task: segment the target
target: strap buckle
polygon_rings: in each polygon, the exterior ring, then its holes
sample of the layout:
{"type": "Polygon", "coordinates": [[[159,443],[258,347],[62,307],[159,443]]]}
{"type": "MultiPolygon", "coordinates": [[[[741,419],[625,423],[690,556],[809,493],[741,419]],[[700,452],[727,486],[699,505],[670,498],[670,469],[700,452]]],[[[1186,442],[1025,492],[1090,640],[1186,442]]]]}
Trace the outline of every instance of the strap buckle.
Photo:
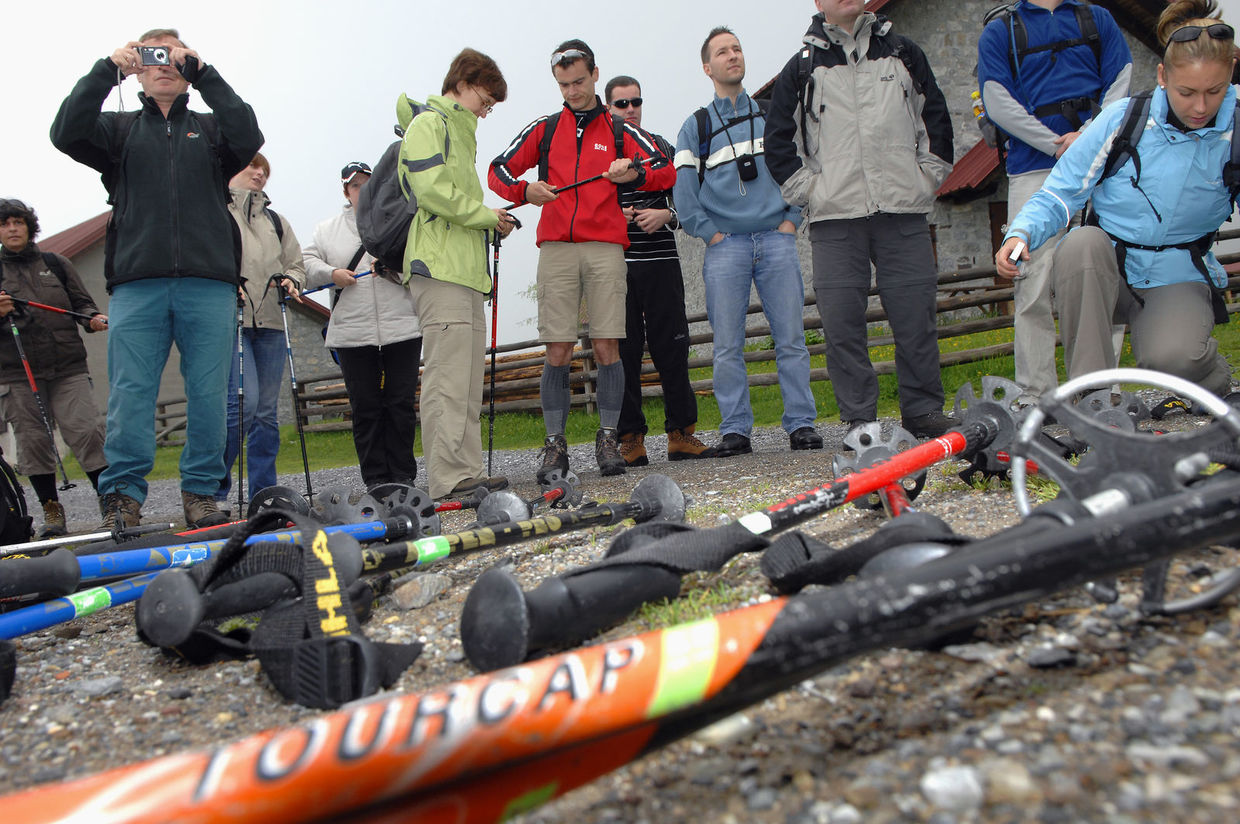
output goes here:
{"type": "Polygon", "coordinates": [[[291,648],[292,699],[302,705],[319,708],[335,708],[359,698],[374,694],[379,688],[380,661],[374,645],[364,635],[347,635],[305,639],[291,648]]]}

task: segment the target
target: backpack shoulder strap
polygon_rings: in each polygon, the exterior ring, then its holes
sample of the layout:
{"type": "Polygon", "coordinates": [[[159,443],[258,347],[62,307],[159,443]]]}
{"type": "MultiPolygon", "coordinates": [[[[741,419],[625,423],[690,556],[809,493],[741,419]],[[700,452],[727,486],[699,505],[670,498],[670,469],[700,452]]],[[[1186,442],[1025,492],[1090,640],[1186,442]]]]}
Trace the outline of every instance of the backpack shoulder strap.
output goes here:
{"type": "Polygon", "coordinates": [[[1224,164],[1223,175],[1224,184],[1228,191],[1233,212],[1240,192],[1240,104],[1233,109],[1233,121],[1232,126],[1230,159],[1224,164]]]}
{"type": "Polygon", "coordinates": [[[284,234],[283,223],[278,213],[271,209],[268,208],[264,210],[268,217],[271,221],[278,239],[282,243],[284,234]]]}
{"type": "Polygon", "coordinates": [[[704,107],[699,107],[694,114],[698,136],[698,172],[699,186],[704,180],[705,165],[709,152],[712,134],[709,111],[704,107]]]}
{"type": "Polygon", "coordinates": [[[538,179],[546,182],[548,172],[550,147],[562,110],[560,110],[547,117],[543,125],[543,133],[539,143],[538,179]]]}
{"type": "Polygon", "coordinates": [[[67,273],[62,264],[59,257],[53,253],[44,251],[40,253],[46,266],[56,275],[62,286],[67,289],[67,273]]]}
{"type": "Polygon", "coordinates": [[[1079,4],[1074,7],[1078,24],[1082,37],[1090,47],[1094,54],[1100,77],[1102,62],[1102,46],[1101,39],[1092,10],[1086,4],[1079,4]]]}
{"type": "Polygon", "coordinates": [[[621,118],[611,113],[614,145],[617,159],[625,157],[623,138],[623,129],[625,121],[621,118]]]}
{"type": "Polygon", "coordinates": [[[1144,130],[1144,125],[1148,119],[1152,96],[1152,89],[1133,95],[1128,102],[1121,125],[1113,140],[1105,162],[1100,180],[1114,175],[1127,159],[1132,158],[1136,174],[1134,180],[1140,180],[1140,162],[1136,147],[1144,130]]]}
{"type": "Polygon", "coordinates": [[[916,72],[912,57],[900,38],[890,31],[884,38],[888,43],[894,54],[903,64],[913,83],[914,91],[919,95],[925,95],[925,86],[916,72]]]}

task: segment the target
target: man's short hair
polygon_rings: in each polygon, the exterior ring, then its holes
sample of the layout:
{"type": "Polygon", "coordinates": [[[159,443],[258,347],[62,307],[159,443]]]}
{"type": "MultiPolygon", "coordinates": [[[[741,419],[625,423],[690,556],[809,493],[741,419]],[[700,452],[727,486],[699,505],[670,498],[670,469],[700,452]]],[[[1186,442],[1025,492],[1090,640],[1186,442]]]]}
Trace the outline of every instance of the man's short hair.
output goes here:
{"type": "Polygon", "coordinates": [[[710,45],[711,41],[716,37],[723,34],[729,34],[735,36],[734,32],[729,27],[723,26],[717,26],[710,31],[703,43],[701,49],[701,59],[703,64],[709,63],[710,45]]]}
{"type": "Polygon", "coordinates": [[[248,165],[258,167],[262,169],[267,177],[270,178],[271,174],[271,168],[269,162],[261,152],[260,152],[255,154],[255,155],[248,165]]]}
{"type": "Polygon", "coordinates": [[[615,88],[623,86],[637,86],[640,92],[641,85],[635,78],[625,75],[621,75],[615,77],[608,81],[605,87],[605,100],[609,105],[612,101],[612,94],[615,88]]]}
{"type": "Polygon", "coordinates": [[[177,29],[169,28],[157,28],[148,31],[138,38],[138,42],[144,42],[155,39],[165,37],[170,37],[178,41],[183,48],[189,48],[181,38],[177,29]]]}
{"type": "Polygon", "coordinates": [[[552,69],[558,66],[570,66],[579,59],[577,56],[567,55],[558,60],[554,59],[563,53],[577,51],[584,52],[587,71],[592,73],[596,69],[594,52],[585,42],[579,39],[570,39],[557,46],[552,55],[552,69]]]}
{"type": "Polygon", "coordinates": [[[462,82],[485,89],[496,102],[503,102],[507,95],[507,84],[496,62],[489,56],[471,48],[464,48],[453,60],[443,81],[441,94],[445,94],[456,89],[457,85],[462,82]]]}
{"type": "Polygon", "coordinates": [[[33,241],[40,231],[37,215],[33,209],[20,200],[14,199],[0,199],[0,223],[7,222],[10,218],[17,217],[24,220],[28,229],[28,241],[33,241]]]}

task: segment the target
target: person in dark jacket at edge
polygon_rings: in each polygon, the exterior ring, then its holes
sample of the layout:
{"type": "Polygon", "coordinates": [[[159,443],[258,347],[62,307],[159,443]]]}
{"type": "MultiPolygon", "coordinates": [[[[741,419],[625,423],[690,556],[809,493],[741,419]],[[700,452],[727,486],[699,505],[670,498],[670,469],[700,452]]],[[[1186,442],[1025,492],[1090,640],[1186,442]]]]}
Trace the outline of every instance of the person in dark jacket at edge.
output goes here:
{"type": "Polygon", "coordinates": [[[878,293],[893,332],[902,427],[919,438],[936,437],[950,429],[954,421],[945,415],[936,324],[937,272],[927,219],[939,187],[953,166],[953,131],[945,100],[920,46],[892,30],[892,22],[865,9],[864,0],[814,0],[817,9],[799,52],[785,65],[774,86],[765,135],[766,161],[787,202],[803,207],[810,227],[815,297],[826,335],[827,363],[841,417],[853,429],[876,419],[880,386],[867,349],[866,311],[873,263],[878,293]]]}
{"type": "MultiPolygon", "coordinates": [[[[34,241],[40,230],[36,211],[17,199],[0,200],[0,320],[0,336],[10,337],[6,328],[10,319],[16,324],[24,353],[41,396],[49,421],[55,424],[96,490],[101,471],[105,468],[103,417],[94,401],[85,348],[76,326],[80,324],[88,333],[107,330],[109,317],[99,311],[72,263],[63,256],[42,252],[34,241]],[[15,304],[14,298],[33,301],[88,316],[78,320],[68,315],[15,304]]],[[[0,420],[13,427],[17,449],[17,470],[28,476],[43,510],[44,522],[39,538],[67,535],[66,513],[58,498],[55,473],[57,456],[39,406],[30,386],[16,342],[0,346],[0,420]]]]}
{"type": "Polygon", "coordinates": [[[113,209],[107,232],[105,271],[110,294],[109,393],[105,455],[109,463],[98,484],[104,529],[139,524],[155,450],[154,414],[162,371],[174,342],[179,350],[187,403],[186,445],[180,457],[181,492],[187,527],[216,525],[225,519],[212,498],[224,473],[225,402],[233,337],[239,266],[237,230],[228,212],[227,182],[247,165],[264,142],[253,110],[230,87],[215,68],[202,62],[173,29],[155,29],[120,47],[94,65],[63,102],[51,128],[51,141],[60,151],[101,173],[113,209]],[[100,111],[114,86],[135,74],[142,88],[137,116],[100,111]],[[214,114],[208,116],[188,110],[191,83],[214,114]],[[144,65],[143,47],[149,59],[163,63],[144,65]]]}

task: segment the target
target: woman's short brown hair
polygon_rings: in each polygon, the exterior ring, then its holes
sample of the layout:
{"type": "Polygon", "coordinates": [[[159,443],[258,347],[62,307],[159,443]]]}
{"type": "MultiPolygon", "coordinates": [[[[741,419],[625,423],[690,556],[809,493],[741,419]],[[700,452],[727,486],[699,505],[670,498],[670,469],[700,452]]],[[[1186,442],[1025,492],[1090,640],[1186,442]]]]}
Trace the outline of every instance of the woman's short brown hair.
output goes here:
{"type": "Polygon", "coordinates": [[[464,48],[453,60],[443,82],[441,94],[446,94],[456,89],[461,82],[485,89],[497,103],[505,100],[507,95],[507,84],[496,62],[487,55],[471,48],[464,48]]]}

